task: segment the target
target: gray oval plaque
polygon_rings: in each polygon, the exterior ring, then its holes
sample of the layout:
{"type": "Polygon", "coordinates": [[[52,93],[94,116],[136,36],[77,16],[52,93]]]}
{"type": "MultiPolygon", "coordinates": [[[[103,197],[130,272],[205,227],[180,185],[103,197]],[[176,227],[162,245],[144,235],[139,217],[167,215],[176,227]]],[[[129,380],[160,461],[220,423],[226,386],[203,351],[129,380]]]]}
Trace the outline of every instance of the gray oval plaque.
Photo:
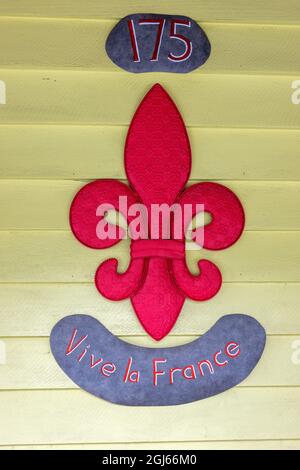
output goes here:
{"type": "Polygon", "coordinates": [[[192,342],[178,347],[162,348],[145,348],[129,344],[119,339],[108,331],[102,324],[92,317],[84,315],[76,315],[65,317],[55,325],[51,333],[50,341],[52,353],[62,369],[77,385],[96,396],[115,403],[126,405],[173,405],[191,402],[218,394],[242,382],[251,372],[259,360],[265,347],[266,336],[263,327],[252,317],[240,314],[225,315],[204,335],[192,342]]]}
{"type": "Polygon", "coordinates": [[[149,72],[162,72],[187,73],[203,65],[209,57],[211,49],[210,43],[204,31],[194,20],[185,16],[150,14],[134,14],[123,18],[113,29],[106,40],[106,51],[111,60],[117,65],[127,71],[136,73],[149,72]]]}

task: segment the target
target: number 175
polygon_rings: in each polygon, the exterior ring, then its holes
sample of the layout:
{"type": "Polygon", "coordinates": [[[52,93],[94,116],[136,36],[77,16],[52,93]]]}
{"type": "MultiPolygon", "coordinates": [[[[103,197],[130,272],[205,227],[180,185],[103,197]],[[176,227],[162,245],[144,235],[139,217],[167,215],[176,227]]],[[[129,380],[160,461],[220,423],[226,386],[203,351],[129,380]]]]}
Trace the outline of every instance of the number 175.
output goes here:
{"type": "MultiPolygon", "coordinates": [[[[185,49],[183,53],[179,55],[176,55],[169,51],[168,58],[169,60],[175,62],[180,62],[185,61],[191,57],[193,47],[192,43],[189,39],[182,35],[177,33],[177,27],[179,26],[191,28],[191,21],[180,19],[171,20],[171,26],[169,35],[171,39],[175,39],[181,41],[185,45],[185,49]]],[[[161,18],[157,19],[141,19],[137,22],[140,26],[147,25],[157,25],[157,33],[156,40],[152,56],[150,60],[153,61],[158,61],[162,39],[165,27],[166,20],[161,18]]],[[[132,19],[128,21],[128,25],[130,36],[133,54],[133,62],[140,62],[140,55],[139,48],[137,40],[134,22],[132,19]]]]}

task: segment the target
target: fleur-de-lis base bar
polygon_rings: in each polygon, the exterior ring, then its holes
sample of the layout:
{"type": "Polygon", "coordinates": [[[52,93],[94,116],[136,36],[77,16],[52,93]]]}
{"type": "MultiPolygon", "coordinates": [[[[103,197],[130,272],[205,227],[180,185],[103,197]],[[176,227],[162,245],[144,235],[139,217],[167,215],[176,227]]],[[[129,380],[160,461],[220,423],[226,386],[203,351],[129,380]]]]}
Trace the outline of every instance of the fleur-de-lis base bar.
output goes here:
{"type": "MultiPolygon", "coordinates": [[[[92,248],[103,249],[118,243],[124,234],[122,228],[109,232],[109,238],[100,238],[97,228],[100,220],[112,229],[98,210],[104,203],[123,213],[129,225],[133,219],[120,203],[120,196],[126,196],[128,205],[143,203],[151,216],[146,223],[152,225],[151,205],[164,204],[192,207],[188,218],[180,221],[182,236],[174,238],[178,224],[173,223],[169,238],[165,238],[160,226],[156,238],[137,237],[131,241],[131,260],[127,272],[119,273],[117,259],[109,259],[100,265],[95,276],[96,285],[101,294],[114,301],[129,298],[138,317],[147,332],[157,340],[165,336],[173,326],[187,297],[197,301],[207,300],[217,293],[221,285],[221,274],[217,266],[207,260],[199,260],[199,276],[190,273],[185,260],[185,239],[186,229],[202,204],[213,220],[204,227],[204,239],[197,236],[200,229],[195,229],[193,238],[208,250],[226,249],[240,237],[244,226],[244,213],[238,198],[226,187],[213,183],[199,183],[186,188],[191,168],[191,155],[189,141],[183,121],[174,103],[161,86],[155,85],[145,97],[135,114],[128,133],[125,149],[125,167],[130,187],[116,180],[99,180],[86,185],[76,196],[71,206],[70,219],[72,230],[80,242],[92,248]]],[[[254,318],[240,314],[225,315],[201,337],[190,343],[170,348],[144,348],[129,344],[117,338],[98,321],[87,315],[69,315],[55,324],[50,337],[51,350],[60,367],[77,385],[96,396],[115,403],[133,406],[156,406],[181,404],[203,399],[222,392],[238,384],[248,376],[259,360],[264,349],[266,337],[264,329],[254,318]]],[[[201,311],[199,306],[199,323],[201,311]]]]}
{"type": "MultiPolygon", "coordinates": [[[[241,203],[232,191],[222,185],[210,182],[203,182],[186,187],[191,169],[191,151],[188,137],[182,117],[171,98],[160,85],[156,83],[147,94],[136,111],[128,132],[125,148],[125,168],[129,185],[118,181],[105,179],[92,182],[83,187],[74,198],[70,212],[70,222],[73,233],[80,242],[91,248],[98,249],[107,248],[119,242],[123,234],[121,228],[107,239],[98,239],[97,226],[104,216],[98,216],[97,208],[107,204],[123,214],[129,225],[135,218],[125,213],[119,202],[121,196],[126,197],[128,206],[139,203],[143,204],[150,215],[153,205],[179,205],[183,211],[188,205],[191,209],[190,217],[182,220],[182,237],[175,240],[172,231],[169,240],[163,239],[161,226],[156,239],[140,239],[131,241],[131,259],[127,272],[118,273],[118,260],[108,259],[100,265],[96,273],[95,282],[98,289],[103,296],[113,301],[130,298],[133,308],[145,330],[155,339],[159,340],[169,333],[175,323],[187,297],[196,301],[205,301],[214,296],[220,289],[222,280],[218,267],[210,261],[203,259],[199,261],[199,275],[191,274],[185,260],[185,233],[192,219],[197,213],[198,205],[203,204],[206,212],[211,213],[212,221],[204,227],[203,247],[209,250],[219,250],[227,248],[237,241],[244,229],[244,213],[241,203]]],[[[194,239],[197,243],[197,231],[203,231],[203,226],[194,231],[194,239]]],[[[149,215],[149,226],[152,221],[149,215]]]]}

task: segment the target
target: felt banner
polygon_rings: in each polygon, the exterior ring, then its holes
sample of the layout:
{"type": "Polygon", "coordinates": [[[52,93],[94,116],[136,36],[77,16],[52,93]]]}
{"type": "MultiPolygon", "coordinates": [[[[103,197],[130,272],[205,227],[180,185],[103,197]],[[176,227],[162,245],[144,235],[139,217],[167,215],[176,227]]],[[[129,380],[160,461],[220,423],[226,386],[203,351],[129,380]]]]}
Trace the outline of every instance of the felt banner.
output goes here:
{"type": "Polygon", "coordinates": [[[150,72],[160,72],[187,73],[203,65],[209,57],[211,49],[210,43],[203,29],[193,20],[185,16],[154,14],[133,14],[123,18],[113,29],[106,40],[106,51],[111,60],[117,65],[127,71],[135,73],[150,72]]]}
{"type": "Polygon", "coordinates": [[[111,333],[98,320],[86,315],[72,315],[64,318],[56,324],[51,333],[50,342],[53,355],[64,372],[79,386],[91,394],[114,403],[133,406],[151,406],[174,405],[196,401],[218,394],[242,382],[251,372],[259,360],[265,347],[266,336],[263,327],[252,317],[240,314],[225,315],[208,331],[201,337],[192,342],[180,346],[167,348],[148,348],[135,346],[119,339],[111,333]]]}

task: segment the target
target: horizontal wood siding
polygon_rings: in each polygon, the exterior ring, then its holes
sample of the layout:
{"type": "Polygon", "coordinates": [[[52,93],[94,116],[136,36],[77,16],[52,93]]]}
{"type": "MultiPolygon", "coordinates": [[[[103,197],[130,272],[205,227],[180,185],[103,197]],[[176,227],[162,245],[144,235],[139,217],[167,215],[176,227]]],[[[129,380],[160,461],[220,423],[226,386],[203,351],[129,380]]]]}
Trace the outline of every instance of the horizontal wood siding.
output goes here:
{"type": "Polygon", "coordinates": [[[0,449],[300,449],[300,444],[300,140],[300,107],[292,103],[293,82],[300,79],[300,0],[231,1],[127,0],[2,0],[0,6],[0,78],[6,85],[6,105],[0,105],[0,342],[6,353],[6,364],[0,364],[0,449]],[[152,347],[156,344],[146,336],[127,301],[110,302],[99,295],[93,283],[94,272],[102,260],[116,256],[123,271],[129,262],[129,241],[123,241],[110,250],[90,250],[79,244],[70,231],[68,221],[69,206],[74,195],[86,182],[98,178],[124,178],[123,149],[129,123],[140,100],[154,82],[160,82],[175,100],[187,125],[193,152],[191,182],[207,180],[217,181],[233,189],[243,202],[246,214],[246,231],[236,245],[221,252],[188,251],[188,265],[196,273],[198,259],[205,257],[214,261],[223,273],[223,287],[212,301],[200,303],[186,301],[181,315],[170,336],[163,340],[162,345],[169,346],[185,343],[204,333],[225,313],[244,313],[253,315],[267,330],[267,346],[261,361],[250,376],[237,387],[210,399],[176,407],[121,407],[98,399],[77,388],[60,370],[50,353],[49,338],[51,329],[62,316],[77,313],[92,314],[115,334],[128,342],[152,347]],[[204,66],[188,75],[174,75],[163,73],[133,75],[118,69],[106,56],[104,45],[108,33],[120,18],[130,13],[147,12],[191,15],[205,29],[212,44],[212,55],[204,66]]]}

